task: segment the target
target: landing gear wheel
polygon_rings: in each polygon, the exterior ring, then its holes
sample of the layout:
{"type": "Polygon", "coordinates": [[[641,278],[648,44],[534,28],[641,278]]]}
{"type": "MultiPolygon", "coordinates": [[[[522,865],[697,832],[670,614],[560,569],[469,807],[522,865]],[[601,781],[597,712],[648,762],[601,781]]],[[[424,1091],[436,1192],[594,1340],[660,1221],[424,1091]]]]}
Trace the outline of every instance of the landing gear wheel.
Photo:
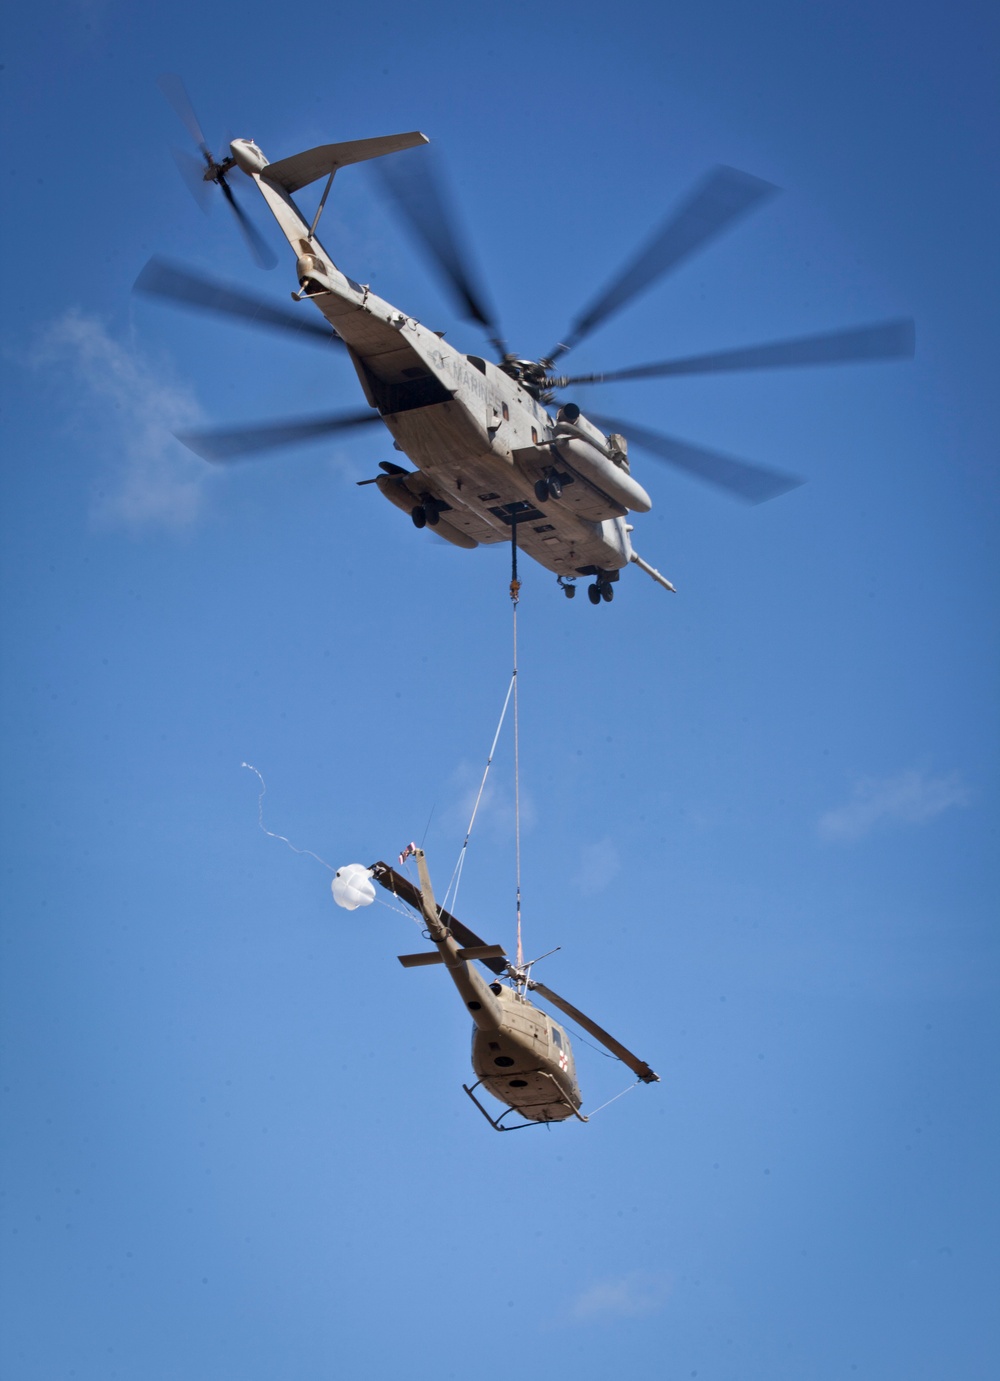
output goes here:
{"type": "Polygon", "coordinates": [[[551,499],[556,500],[560,499],[562,495],[562,484],[558,476],[553,475],[548,478],[546,483],[547,495],[551,499]]]}
{"type": "Polygon", "coordinates": [[[440,509],[435,505],[426,505],[426,520],[429,525],[433,527],[438,525],[440,518],[440,509]]]}
{"type": "Polygon", "coordinates": [[[576,592],[576,588],[574,585],[566,584],[562,586],[565,597],[569,599],[574,599],[576,592]]]}
{"type": "Polygon", "coordinates": [[[601,602],[601,587],[596,583],[588,586],[588,596],[592,604],[597,605],[601,602]]]}
{"type": "Polygon", "coordinates": [[[416,528],[420,529],[424,528],[428,520],[428,515],[426,509],[419,505],[411,510],[411,518],[416,528]]]}
{"type": "Polygon", "coordinates": [[[614,590],[613,585],[606,581],[601,583],[599,589],[600,597],[606,602],[611,602],[614,597],[614,590]]]}
{"type": "Polygon", "coordinates": [[[539,503],[544,503],[550,498],[549,487],[549,483],[547,479],[543,478],[535,482],[534,491],[536,498],[539,503]]]}

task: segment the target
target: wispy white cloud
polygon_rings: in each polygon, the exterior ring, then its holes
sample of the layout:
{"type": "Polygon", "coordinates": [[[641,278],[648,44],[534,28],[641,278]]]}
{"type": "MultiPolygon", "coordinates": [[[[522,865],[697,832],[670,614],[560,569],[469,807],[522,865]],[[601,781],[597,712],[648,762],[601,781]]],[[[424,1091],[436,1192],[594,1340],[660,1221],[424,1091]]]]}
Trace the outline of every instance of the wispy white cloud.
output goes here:
{"type": "Polygon", "coordinates": [[[588,844],[581,858],[580,865],[576,875],[576,883],[580,891],[587,895],[593,895],[607,887],[622,868],[621,856],[611,837],[606,836],[588,844]]]}
{"type": "Polygon", "coordinates": [[[71,309],[48,329],[33,353],[32,362],[38,370],[68,365],[87,393],[85,414],[99,436],[110,436],[110,473],[105,474],[95,497],[94,516],[106,524],[137,529],[155,525],[178,531],[190,526],[201,510],[207,468],[176,441],[171,432],[203,422],[202,413],[191,391],[170,379],[166,366],[154,366],[135,349],[127,348],[113,338],[100,318],[71,309]]]}
{"type": "Polygon", "coordinates": [[[864,778],[858,781],[849,802],[822,815],[818,823],[818,834],[827,842],[849,842],[857,840],[882,827],[923,824],[951,808],[969,805],[970,793],[957,772],[933,777],[919,770],[910,770],[889,778],[864,778]]]}
{"type": "MultiPolygon", "coordinates": [[[[494,839],[504,839],[513,835],[515,822],[515,804],[514,791],[498,778],[494,766],[486,780],[476,814],[476,831],[481,830],[494,839]]],[[[482,781],[483,767],[467,760],[460,763],[451,775],[450,784],[454,802],[444,814],[444,818],[449,827],[464,834],[473,812],[482,781]]],[[[536,813],[532,797],[522,789],[520,796],[521,829],[526,832],[532,829],[536,820],[536,813]]]]}
{"type": "Polygon", "coordinates": [[[573,1302],[570,1311],[571,1318],[578,1322],[606,1322],[644,1317],[657,1313],[664,1307],[674,1285],[670,1277],[634,1272],[624,1276],[596,1282],[582,1291],[573,1302]]]}

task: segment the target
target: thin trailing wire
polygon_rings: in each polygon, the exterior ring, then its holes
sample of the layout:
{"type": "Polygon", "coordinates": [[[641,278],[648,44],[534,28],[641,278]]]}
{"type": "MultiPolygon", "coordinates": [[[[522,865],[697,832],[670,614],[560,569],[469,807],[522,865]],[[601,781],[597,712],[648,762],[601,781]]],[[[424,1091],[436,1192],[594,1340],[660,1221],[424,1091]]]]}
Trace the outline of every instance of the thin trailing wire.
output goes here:
{"type": "Polygon", "coordinates": [[[564,1016],[562,1020],[565,1025],[567,1030],[571,1032],[573,1039],[587,1046],[603,1057],[619,1063],[624,1063],[618,1056],[592,1042],[575,1027],[568,1022],[564,1016]]]}
{"type": "Polygon", "coordinates": [[[412,913],[412,911],[404,910],[402,906],[397,906],[376,895],[376,900],[380,905],[409,920],[422,929],[426,923],[423,920],[412,913]]]}
{"type": "Polygon", "coordinates": [[[262,776],[256,767],[245,761],[240,765],[253,772],[258,778],[261,788],[258,798],[258,821],[260,829],[268,836],[281,842],[285,842],[290,849],[297,854],[311,857],[325,867],[332,873],[336,874],[336,869],[325,860],[311,850],[298,848],[286,837],[267,829],[263,822],[263,799],[266,792],[266,785],[262,776]]]}

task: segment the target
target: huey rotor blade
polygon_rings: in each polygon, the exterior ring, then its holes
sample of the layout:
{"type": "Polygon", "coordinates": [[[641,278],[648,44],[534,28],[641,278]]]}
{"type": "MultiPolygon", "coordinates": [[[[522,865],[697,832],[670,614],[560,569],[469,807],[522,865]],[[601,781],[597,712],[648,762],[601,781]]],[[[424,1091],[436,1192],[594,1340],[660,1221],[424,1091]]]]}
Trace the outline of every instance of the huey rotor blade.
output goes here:
{"type": "Polygon", "coordinates": [[[207,158],[212,158],[203,132],[183,82],[177,74],[164,74],[157,78],[157,85],[166,99],[187,129],[196,145],[201,149],[207,158]]]}
{"type": "Polygon", "coordinates": [[[699,479],[715,484],[751,504],[763,503],[805,483],[797,477],[748,462],[625,422],[588,412],[587,416],[607,433],[619,432],[636,444],[699,479]]]}
{"type": "Polygon", "coordinates": [[[291,446],[334,435],[381,420],[377,412],[365,411],[318,416],[274,423],[264,423],[235,428],[219,428],[192,430],[176,433],[177,439],[201,458],[211,462],[225,462],[287,446],[291,446]]]}
{"type": "Polygon", "coordinates": [[[720,166],[709,173],[688,198],[667,220],[633,259],[574,321],[567,339],[546,358],[551,360],[571,348],[658,279],[733,225],[756,205],[779,190],[773,184],[730,167],[720,166]]]}
{"type": "Polygon", "coordinates": [[[252,256],[260,268],[270,269],[276,266],[278,261],[276,254],[267,244],[244,210],[239,204],[231,187],[224,176],[220,176],[217,180],[226,199],[236,218],[252,256]]]}
{"type": "Polygon", "coordinates": [[[593,1036],[632,1070],[640,1080],[646,1083],[659,1082],[659,1077],[646,1062],[642,1061],[595,1022],[586,1016],[570,1003],[542,983],[533,980],[528,982],[528,988],[535,991],[593,1036]]]}
{"type": "MultiPolygon", "coordinates": [[[[373,880],[422,914],[421,892],[407,878],[382,861],[372,865],[373,880]]],[[[438,918],[450,931],[459,944],[466,948],[489,948],[484,941],[455,917],[442,908],[438,907],[438,918]]],[[[496,957],[484,957],[478,960],[500,977],[508,971],[507,960],[496,957]]]]}
{"type": "Polygon", "coordinates": [[[468,256],[460,243],[456,218],[443,184],[432,164],[432,157],[425,153],[418,156],[403,154],[377,160],[375,172],[413,230],[454,296],[463,316],[483,326],[497,352],[503,354],[504,345],[498,324],[469,265],[468,256]]]}
{"type": "Polygon", "coordinates": [[[711,373],[869,361],[913,357],[915,345],[915,329],[912,319],[898,319],[852,329],[784,340],[766,344],[630,367],[605,373],[561,378],[552,386],[563,387],[572,385],[711,373]]]}
{"type": "Polygon", "coordinates": [[[320,324],[311,314],[300,313],[264,298],[227,285],[158,257],[153,257],[147,262],[134,283],[133,290],[187,308],[235,318],[257,327],[294,336],[307,343],[340,346],[342,342],[329,326],[320,324]]]}

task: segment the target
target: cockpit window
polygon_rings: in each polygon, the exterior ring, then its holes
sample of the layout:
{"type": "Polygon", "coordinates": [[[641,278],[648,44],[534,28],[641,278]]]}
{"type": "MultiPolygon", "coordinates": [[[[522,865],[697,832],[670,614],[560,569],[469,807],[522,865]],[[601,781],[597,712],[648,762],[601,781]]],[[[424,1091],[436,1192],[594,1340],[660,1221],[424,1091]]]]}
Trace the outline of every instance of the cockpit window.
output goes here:
{"type": "Polygon", "coordinates": [[[552,1029],[552,1037],[554,1044],[561,1049],[562,1045],[561,1033],[554,1026],[552,1029]]]}

